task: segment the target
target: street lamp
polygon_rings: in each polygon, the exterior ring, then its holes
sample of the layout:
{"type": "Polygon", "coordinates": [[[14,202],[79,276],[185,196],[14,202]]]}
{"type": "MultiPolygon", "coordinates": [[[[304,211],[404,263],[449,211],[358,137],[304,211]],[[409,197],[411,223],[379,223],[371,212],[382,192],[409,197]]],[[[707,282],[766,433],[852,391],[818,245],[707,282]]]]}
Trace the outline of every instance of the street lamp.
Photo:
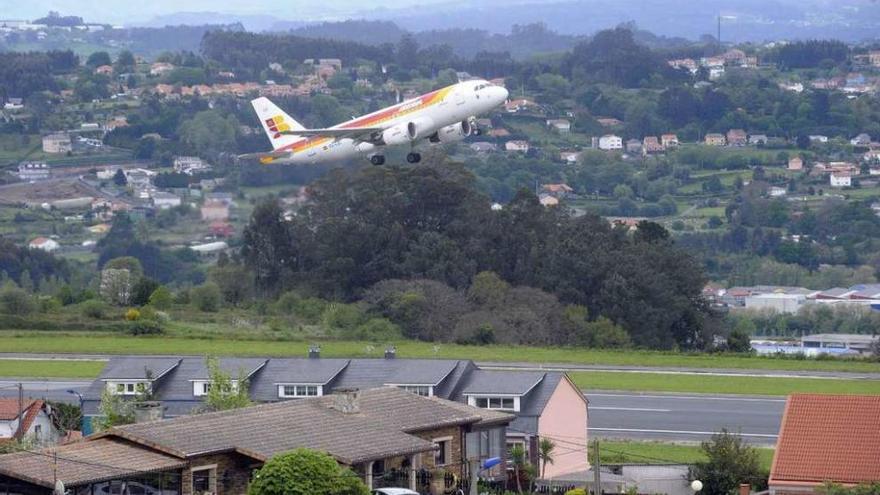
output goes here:
{"type": "Polygon", "coordinates": [[[84,431],[83,430],[85,424],[85,420],[83,404],[83,395],[78,391],[71,389],[69,389],[65,392],[77,396],[79,401],[80,415],[80,431],[84,431]]]}

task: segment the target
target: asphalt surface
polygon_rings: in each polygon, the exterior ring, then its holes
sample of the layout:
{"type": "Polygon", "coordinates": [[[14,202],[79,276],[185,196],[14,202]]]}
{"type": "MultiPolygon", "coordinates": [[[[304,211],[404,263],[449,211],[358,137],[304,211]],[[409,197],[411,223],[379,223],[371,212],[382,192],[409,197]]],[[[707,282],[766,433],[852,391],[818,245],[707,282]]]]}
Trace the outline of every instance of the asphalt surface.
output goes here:
{"type": "Polygon", "coordinates": [[[82,394],[93,381],[79,380],[31,379],[21,378],[23,379],[4,378],[0,380],[0,397],[18,397],[18,384],[22,383],[23,397],[40,398],[55,401],[70,403],[78,403],[78,397],[74,394],[68,393],[67,390],[73,390],[82,394]]]}
{"type": "Polygon", "coordinates": [[[782,397],[736,396],[720,396],[697,394],[669,394],[602,391],[585,391],[590,404],[588,426],[590,436],[613,439],[650,440],[684,442],[702,442],[723,428],[743,436],[748,442],[759,445],[775,445],[786,399],[782,397]]]}

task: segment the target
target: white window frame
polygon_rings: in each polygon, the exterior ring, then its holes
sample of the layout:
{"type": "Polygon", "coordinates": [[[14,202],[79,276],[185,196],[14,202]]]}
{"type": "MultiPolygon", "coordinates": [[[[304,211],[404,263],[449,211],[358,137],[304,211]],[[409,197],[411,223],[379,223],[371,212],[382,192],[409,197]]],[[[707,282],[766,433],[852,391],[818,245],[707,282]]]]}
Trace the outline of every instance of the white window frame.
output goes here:
{"type": "Polygon", "coordinates": [[[151,382],[142,380],[115,380],[111,381],[107,381],[106,386],[110,393],[117,395],[132,396],[147,392],[151,389],[151,382]]]}
{"type": "Polygon", "coordinates": [[[451,457],[451,450],[453,438],[452,436],[445,436],[432,439],[432,443],[438,446],[442,443],[446,443],[447,447],[444,453],[445,457],[445,462],[441,464],[442,463],[437,462],[439,450],[434,452],[434,457],[435,467],[447,466],[453,463],[453,460],[449,457],[451,457]]]}
{"type": "Polygon", "coordinates": [[[434,386],[430,384],[386,384],[386,386],[398,388],[415,394],[420,396],[427,397],[434,397],[434,386]],[[421,393],[423,389],[427,391],[427,395],[421,393]]]}
{"type": "Polygon", "coordinates": [[[212,464],[210,465],[204,465],[191,468],[190,484],[191,492],[195,495],[199,495],[206,492],[195,492],[193,484],[193,474],[202,471],[209,471],[208,475],[209,479],[209,489],[207,493],[216,494],[217,492],[217,472],[218,464],[212,464]]]}
{"type": "MultiPolygon", "coordinates": [[[[210,380],[192,380],[193,386],[193,396],[198,397],[203,397],[207,395],[212,383],[210,380]]],[[[231,388],[232,394],[238,390],[238,380],[230,380],[231,388]]]]}
{"type": "Polygon", "coordinates": [[[483,394],[479,395],[468,395],[468,405],[475,407],[492,410],[508,411],[519,412],[521,407],[521,397],[516,395],[490,394],[483,394]],[[512,401],[512,407],[505,407],[503,404],[504,401],[512,401]],[[486,405],[485,407],[478,405],[478,401],[482,400],[486,400],[486,405]],[[499,401],[501,404],[493,406],[491,401],[499,401]]]}
{"type": "Polygon", "coordinates": [[[278,398],[299,398],[318,397],[323,396],[323,385],[302,383],[278,383],[278,398]],[[317,394],[299,393],[301,392],[300,388],[315,388],[317,394]],[[294,387],[294,394],[288,394],[286,389],[290,387],[294,387]]]}

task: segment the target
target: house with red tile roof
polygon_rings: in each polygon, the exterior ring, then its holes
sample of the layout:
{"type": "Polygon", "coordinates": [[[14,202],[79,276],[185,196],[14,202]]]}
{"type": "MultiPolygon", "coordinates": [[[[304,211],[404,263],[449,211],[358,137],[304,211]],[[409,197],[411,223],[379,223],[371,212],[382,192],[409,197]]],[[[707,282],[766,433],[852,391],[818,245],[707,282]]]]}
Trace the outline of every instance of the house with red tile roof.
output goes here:
{"type": "Polygon", "coordinates": [[[53,420],[51,408],[42,400],[26,399],[21,402],[16,398],[0,398],[0,444],[10,442],[19,437],[31,439],[38,444],[43,445],[55,443],[61,435],[53,420]]]}
{"type": "Polygon", "coordinates": [[[850,486],[866,483],[880,482],[880,405],[880,396],[799,394],[793,394],[787,400],[768,483],[770,495],[811,494],[827,482],[850,486]]]}

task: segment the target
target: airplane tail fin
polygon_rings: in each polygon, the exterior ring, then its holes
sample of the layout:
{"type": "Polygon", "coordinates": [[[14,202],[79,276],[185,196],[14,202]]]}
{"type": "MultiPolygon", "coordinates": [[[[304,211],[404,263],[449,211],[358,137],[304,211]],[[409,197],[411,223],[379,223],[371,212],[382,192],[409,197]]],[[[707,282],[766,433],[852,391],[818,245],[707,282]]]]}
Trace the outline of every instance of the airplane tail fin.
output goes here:
{"type": "Polygon", "coordinates": [[[266,97],[260,97],[250,101],[253,107],[265,132],[269,138],[274,150],[278,149],[303,139],[302,137],[283,133],[287,132],[306,129],[303,126],[291,117],[266,97]]]}

